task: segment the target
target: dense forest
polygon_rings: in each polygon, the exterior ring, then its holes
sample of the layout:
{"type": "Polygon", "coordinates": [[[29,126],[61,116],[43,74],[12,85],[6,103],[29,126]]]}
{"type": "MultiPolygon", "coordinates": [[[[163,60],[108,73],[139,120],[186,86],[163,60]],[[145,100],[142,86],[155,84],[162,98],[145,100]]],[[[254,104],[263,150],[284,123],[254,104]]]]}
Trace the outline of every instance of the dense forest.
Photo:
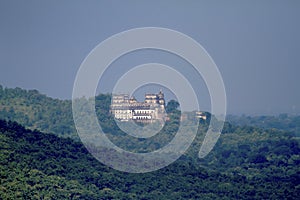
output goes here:
{"type": "MultiPolygon", "coordinates": [[[[9,89],[0,87],[0,118],[5,119],[0,121],[0,172],[1,176],[0,191],[0,199],[203,199],[297,199],[300,194],[300,172],[299,168],[300,160],[297,116],[279,116],[274,119],[282,122],[280,127],[267,126],[263,127],[253,120],[253,124],[239,124],[237,119],[225,123],[221,136],[213,150],[206,158],[200,160],[197,156],[204,134],[208,127],[208,121],[201,121],[196,139],[186,153],[178,160],[172,164],[155,172],[140,174],[133,174],[116,171],[102,164],[92,157],[77,138],[72,118],[71,101],[53,99],[41,94],[37,91],[27,91],[19,88],[9,89]]],[[[117,127],[113,119],[109,117],[107,108],[110,102],[110,95],[100,95],[96,96],[96,110],[101,125],[112,141],[122,147],[132,151],[150,151],[159,147],[158,143],[163,145],[171,139],[180,122],[179,118],[180,112],[173,108],[168,108],[171,119],[156,137],[146,140],[135,139],[130,142],[122,143],[126,137],[122,131],[117,127]]],[[[196,119],[190,117],[187,121],[192,121],[196,119]]]]}
{"type": "MultiPolygon", "coordinates": [[[[256,155],[256,152],[250,153],[251,158],[241,164],[221,167],[227,168],[226,173],[216,170],[202,167],[186,156],[165,168],[151,173],[139,174],[130,174],[113,170],[95,160],[80,143],[69,139],[60,138],[52,134],[46,134],[36,131],[31,131],[14,122],[8,122],[0,120],[0,135],[1,149],[0,153],[1,167],[1,183],[0,196],[4,199],[102,199],[197,199],[201,198],[212,199],[220,198],[237,199],[296,199],[299,194],[299,148],[297,143],[287,141],[274,151],[269,149],[268,143],[263,145],[263,155],[256,155]],[[279,159],[269,161],[268,156],[279,159]]],[[[239,145],[238,149],[232,148],[232,153],[226,148],[221,152],[215,151],[222,154],[218,157],[227,157],[229,161],[244,160],[235,158],[245,154],[251,147],[243,145],[239,145]],[[239,149],[244,150],[237,153],[239,149]]],[[[215,156],[216,162],[223,163],[221,159],[215,156]]]]}
{"type": "Polygon", "coordinates": [[[75,134],[75,129],[72,114],[71,100],[62,100],[50,98],[45,95],[41,94],[36,90],[24,90],[20,88],[10,89],[12,88],[3,88],[0,84],[0,118],[8,120],[12,120],[17,122],[23,125],[28,128],[32,129],[36,129],[41,131],[54,133],[64,137],[73,137],[75,134]]]}

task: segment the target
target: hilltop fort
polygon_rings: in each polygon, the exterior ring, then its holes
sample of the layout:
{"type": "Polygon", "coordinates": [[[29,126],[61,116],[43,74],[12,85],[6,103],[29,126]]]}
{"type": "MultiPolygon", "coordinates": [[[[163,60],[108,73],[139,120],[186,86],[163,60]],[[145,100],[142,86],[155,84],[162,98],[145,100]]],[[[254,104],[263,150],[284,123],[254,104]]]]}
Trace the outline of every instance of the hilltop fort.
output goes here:
{"type": "Polygon", "coordinates": [[[159,120],[164,120],[165,116],[165,103],[164,94],[161,90],[158,94],[145,94],[145,100],[142,102],[138,102],[133,96],[131,97],[127,94],[112,95],[112,103],[110,109],[111,114],[118,120],[122,121],[126,121],[133,120],[138,122],[149,123],[159,120]]]}

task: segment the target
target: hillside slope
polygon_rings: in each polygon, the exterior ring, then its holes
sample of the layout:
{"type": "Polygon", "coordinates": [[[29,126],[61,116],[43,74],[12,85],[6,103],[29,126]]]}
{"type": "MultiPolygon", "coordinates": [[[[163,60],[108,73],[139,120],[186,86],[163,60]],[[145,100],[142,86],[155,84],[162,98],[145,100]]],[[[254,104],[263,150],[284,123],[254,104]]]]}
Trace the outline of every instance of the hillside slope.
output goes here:
{"type": "Polygon", "coordinates": [[[39,93],[37,90],[24,90],[20,88],[10,89],[12,88],[3,88],[0,84],[0,118],[3,119],[15,121],[23,125],[28,128],[32,129],[36,129],[41,131],[54,133],[64,137],[75,137],[75,129],[72,114],[72,105],[70,100],[60,100],[51,98],[39,93]]]}
{"type": "MultiPolygon", "coordinates": [[[[74,142],[73,140],[60,138],[52,134],[46,134],[36,131],[32,131],[28,130],[14,122],[7,122],[0,119],[0,173],[1,177],[0,192],[0,198],[5,199],[36,199],[45,198],[58,199],[198,199],[202,198],[211,199],[260,199],[264,198],[273,199],[296,199],[299,194],[299,181],[296,167],[291,165],[284,179],[280,179],[276,176],[265,177],[258,174],[256,178],[249,178],[241,174],[222,174],[212,170],[207,170],[197,166],[186,157],[182,157],[181,159],[167,167],[151,173],[141,174],[131,174],[119,172],[104,166],[93,158],[80,143],[74,142]]],[[[272,167],[276,172],[276,166],[272,167]]]]}
{"type": "MultiPolygon", "coordinates": [[[[129,174],[116,171],[106,167],[94,159],[79,142],[72,119],[71,101],[53,99],[41,94],[35,90],[27,91],[19,88],[9,89],[0,87],[0,119],[13,120],[34,131],[29,130],[14,122],[0,121],[0,167],[1,171],[0,196],[4,199],[13,199],[47,197],[55,199],[77,198],[84,199],[144,199],[197,199],[201,198],[214,199],[263,199],[293,199],[300,195],[300,158],[299,137],[297,137],[298,118],[284,119],[278,127],[282,130],[272,128],[271,123],[263,129],[251,126],[237,126],[226,122],[221,136],[213,150],[203,159],[198,159],[198,152],[205,133],[208,127],[208,122],[202,121],[196,138],[190,148],[179,160],[167,167],[155,172],[144,174],[129,174]],[[39,130],[56,134],[43,134],[39,130]]],[[[175,112],[171,116],[172,120],[168,122],[159,134],[148,139],[129,137],[120,130],[113,119],[108,113],[110,101],[110,95],[101,94],[96,97],[96,111],[102,127],[110,140],[118,146],[131,151],[148,152],[161,147],[173,138],[179,124],[179,113],[175,112]]],[[[274,124],[284,116],[271,120],[274,124]]],[[[239,122],[237,117],[235,122],[239,122]]]]}

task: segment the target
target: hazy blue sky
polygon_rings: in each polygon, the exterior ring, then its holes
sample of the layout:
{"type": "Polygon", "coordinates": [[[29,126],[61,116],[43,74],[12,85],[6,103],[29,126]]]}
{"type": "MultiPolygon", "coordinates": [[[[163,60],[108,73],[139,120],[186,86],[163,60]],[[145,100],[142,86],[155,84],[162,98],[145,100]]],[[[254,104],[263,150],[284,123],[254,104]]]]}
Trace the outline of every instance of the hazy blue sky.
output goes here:
{"type": "MultiPolygon", "coordinates": [[[[227,93],[228,107],[228,113],[269,114],[285,112],[290,113],[300,113],[300,94],[299,89],[300,81],[299,77],[300,73],[300,1],[239,1],[75,1],[28,1],[0,0],[0,84],[9,87],[19,87],[29,89],[36,89],[52,97],[64,98],[71,98],[73,84],[76,73],[80,65],[89,52],[102,41],[112,35],[135,27],[155,26],[173,29],[189,35],[201,44],[209,53],[217,65],[223,77],[227,93]]],[[[119,61],[120,65],[127,63],[119,61]]]]}

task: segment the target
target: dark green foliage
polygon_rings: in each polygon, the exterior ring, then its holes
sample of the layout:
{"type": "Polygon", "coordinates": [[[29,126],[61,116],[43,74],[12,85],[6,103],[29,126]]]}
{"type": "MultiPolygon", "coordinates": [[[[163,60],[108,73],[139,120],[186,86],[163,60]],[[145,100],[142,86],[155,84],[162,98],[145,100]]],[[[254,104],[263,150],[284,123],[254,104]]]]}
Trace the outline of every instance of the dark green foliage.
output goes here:
{"type": "Polygon", "coordinates": [[[166,108],[166,112],[169,113],[171,113],[175,111],[180,106],[178,102],[174,100],[170,100],[167,104],[166,108]]]}
{"type": "Polygon", "coordinates": [[[12,89],[0,87],[0,118],[3,119],[16,121],[21,124],[31,129],[37,129],[46,132],[50,132],[58,134],[64,137],[76,137],[76,134],[72,115],[71,104],[71,100],[63,100],[53,99],[45,95],[41,94],[36,90],[23,90],[19,88],[12,89]]]}
{"type": "MultiPolygon", "coordinates": [[[[300,159],[299,138],[296,138],[300,120],[295,116],[262,117],[252,118],[241,117],[241,127],[226,122],[221,136],[216,145],[209,155],[203,159],[198,159],[197,155],[209,123],[214,117],[207,113],[208,120],[200,122],[197,136],[189,149],[179,160],[167,167],[151,173],[141,174],[129,174],[116,171],[103,165],[93,158],[82,144],[71,139],[58,137],[52,134],[45,134],[38,131],[52,132],[57,135],[75,138],[76,134],[72,118],[71,101],[53,99],[40,94],[36,90],[26,91],[19,88],[13,89],[4,89],[0,86],[0,118],[17,121],[27,128],[38,129],[33,131],[26,129],[17,123],[0,120],[0,199],[297,199],[300,193],[300,173],[299,169],[300,159]],[[269,125],[263,127],[260,119],[269,125]]],[[[170,120],[158,134],[148,139],[141,139],[129,137],[119,129],[109,111],[111,96],[107,94],[101,94],[96,97],[96,111],[101,126],[111,141],[122,148],[132,151],[147,152],[160,148],[172,139],[180,124],[193,124],[196,120],[192,113],[187,113],[187,121],[180,121],[180,112],[175,104],[168,108],[170,120]]]]}
{"type": "Polygon", "coordinates": [[[271,140],[267,143],[258,145],[259,155],[249,141],[244,144],[232,144],[227,150],[226,138],[221,139],[217,146],[210,155],[213,159],[208,157],[206,161],[211,162],[206,170],[199,165],[205,166],[205,160],[198,163],[197,159],[192,158],[188,154],[166,168],[151,173],[141,174],[130,174],[116,171],[103,165],[93,158],[81,144],[70,139],[63,139],[51,134],[44,134],[40,132],[28,130],[16,123],[0,120],[0,171],[1,179],[0,196],[4,199],[37,199],[41,198],[60,199],[203,199],[283,199],[287,198],[294,199],[299,195],[299,149],[297,141],[283,140],[285,136],[278,140],[271,140]],[[289,156],[285,151],[276,157],[272,150],[272,143],[281,147],[288,147],[289,156]],[[266,145],[270,146],[270,149],[262,147],[266,145]],[[285,156],[291,160],[281,159],[285,156]],[[224,159],[228,161],[223,164],[224,159]]]}

